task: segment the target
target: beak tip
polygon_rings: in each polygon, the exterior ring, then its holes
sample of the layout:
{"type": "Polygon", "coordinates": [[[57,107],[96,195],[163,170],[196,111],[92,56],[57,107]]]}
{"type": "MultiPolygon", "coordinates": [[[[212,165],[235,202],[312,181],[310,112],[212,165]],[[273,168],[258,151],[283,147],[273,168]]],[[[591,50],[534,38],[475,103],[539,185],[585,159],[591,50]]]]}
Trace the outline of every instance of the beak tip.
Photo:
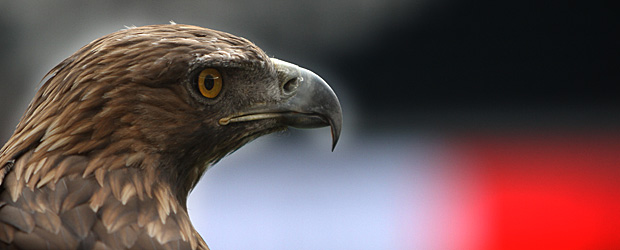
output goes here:
{"type": "Polygon", "coordinates": [[[338,142],[340,135],[341,128],[340,124],[334,125],[333,123],[331,126],[332,142],[332,146],[331,151],[333,152],[338,142]]]}

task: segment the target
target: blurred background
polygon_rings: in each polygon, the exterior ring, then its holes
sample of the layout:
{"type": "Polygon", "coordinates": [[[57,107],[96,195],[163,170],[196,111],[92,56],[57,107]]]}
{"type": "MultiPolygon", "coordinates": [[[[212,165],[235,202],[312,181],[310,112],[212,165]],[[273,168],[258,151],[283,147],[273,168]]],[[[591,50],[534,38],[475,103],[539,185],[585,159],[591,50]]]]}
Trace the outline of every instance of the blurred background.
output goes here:
{"type": "Polygon", "coordinates": [[[4,143],[10,136],[46,72],[89,41],[128,26],[176,22],[218,29],[250,39],[271,56],[283,59],[315,71],[326,80],[340,97],[344,114],[344,129],[336,151],[330,152],[329,130],[292,130],[260,138],[226,158],[209,170],[191,196],[188,209],[196,227],[213,249],[620,249],[620,96],[616,86],[620,82],[619,10],[606,1],[514,1],[412,0],[192,1],[188,0],[136,2],[130,1],[60,1],[4,0],[0,2],[0,141],[4,143]]]}

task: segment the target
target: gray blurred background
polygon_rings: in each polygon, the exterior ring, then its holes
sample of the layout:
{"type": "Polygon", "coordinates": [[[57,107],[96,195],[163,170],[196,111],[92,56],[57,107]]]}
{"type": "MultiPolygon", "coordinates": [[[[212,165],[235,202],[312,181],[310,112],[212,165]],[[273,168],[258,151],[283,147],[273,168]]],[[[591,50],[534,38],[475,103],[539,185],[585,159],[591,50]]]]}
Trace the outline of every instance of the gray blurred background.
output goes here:
{"type": "Polygon", "coordinates": [[[23,0],[17,1],[1,0],[0,6],[0,143],[8,139],[46,72],[82,46],[103,35],[131,26],[176,22],[217,29],[248,38],[269,54],[313,70],[324,78],[340,97],[345,117],[342,140],[334,153],[329,152],[329,130],[293,130],[259,139],[223,160],[208,172],[190,199],[189,212],[206,241],[215,249],[448,249],[469,244],[460,233],[448,240],[437,240],[427,228],[444,198],[435,198],[434,187],[445,181],[432,173],[443,164],[429,159],[445,143],[443,138],[473,133],[520,133],[524,131],[617,131],[620,121],[617,85],[619,81],[618,10],[605,1],[562,2],[534,1],[389,0],[223,1],[86,1],[68,0],[46,1],[23,0]],[[420,209],[403,213],[420,215],[418,220],[405,225],[411,232],[402,234],[402,207],[420,209]],[[423,206],[410,205],[412,197],[424,200],[423,206]]]}

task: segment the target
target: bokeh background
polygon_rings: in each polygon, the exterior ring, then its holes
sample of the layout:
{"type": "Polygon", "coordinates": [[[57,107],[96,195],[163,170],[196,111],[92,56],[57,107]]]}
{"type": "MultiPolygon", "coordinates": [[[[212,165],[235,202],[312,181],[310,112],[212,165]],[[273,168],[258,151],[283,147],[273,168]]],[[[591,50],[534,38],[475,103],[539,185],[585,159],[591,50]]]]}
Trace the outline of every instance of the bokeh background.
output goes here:
{"type": "Polygon", "coordinates": [[[188,210],[196,226],[212,249],[620,249],[620,93],[616,87],[620,81],[619,10],[610,1],[370,0],[240,1],[76,1],[1,0],[0,13],[0,142],[8,139],[46,72],[80,47],[101,36],[129,26],[174,22],[192,24],[230,32],[252,40],[271,56],[293,62],[321,74],[340,97],[344,113],[344,131],[335,152],[330,152],[329,129],[293,130],[260,138],[234,153],[209,170],[190,197],[188,210]]]}

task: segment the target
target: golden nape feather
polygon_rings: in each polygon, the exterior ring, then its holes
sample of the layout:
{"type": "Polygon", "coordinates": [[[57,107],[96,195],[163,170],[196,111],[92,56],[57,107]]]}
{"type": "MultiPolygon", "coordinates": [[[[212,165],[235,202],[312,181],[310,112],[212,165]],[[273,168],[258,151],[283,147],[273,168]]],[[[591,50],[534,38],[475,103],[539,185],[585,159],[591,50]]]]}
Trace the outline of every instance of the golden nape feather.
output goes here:
{"type": "Polygon", "coordinates": [[[334,147],[340,134],[342,114],[338,99],[330,87],[316,74],[299,66],[269,57],[255,45],[245,39],[226,33],[189,25],[169,24],[130,28],[107,35],[86,45],[51,70],[21,120],[12,136],[0,151],[0,249],[208,249],[207,244],[194,228],[187,215],[186,198],[206,169],[226,155],[259,136],[291,127],[307,128],[331,126],[334,147]]]}

